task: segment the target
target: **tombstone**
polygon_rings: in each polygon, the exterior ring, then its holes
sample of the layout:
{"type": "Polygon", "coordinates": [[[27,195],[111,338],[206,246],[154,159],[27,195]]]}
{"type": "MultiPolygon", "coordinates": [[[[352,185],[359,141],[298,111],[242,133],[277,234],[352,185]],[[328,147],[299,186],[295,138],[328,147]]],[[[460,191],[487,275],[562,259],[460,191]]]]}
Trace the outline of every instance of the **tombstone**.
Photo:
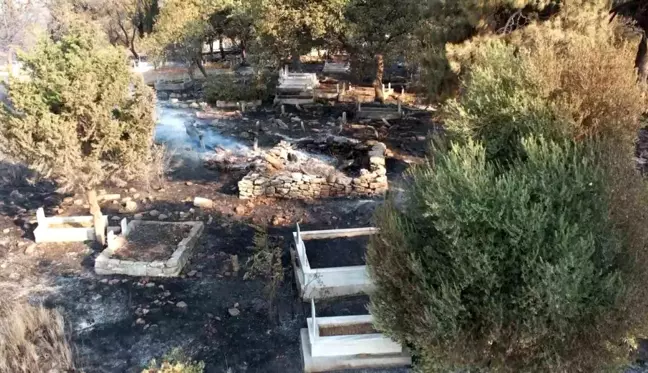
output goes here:
{"type": "Polygon", "coordinates": [[[282,103],[281,108],[281,114],[282,116],[285,115],[285,107],[282,103]]]}
{"type": "Polygon", "coordinates": [[[347,122],[347,116],[346,112],[343,112],[342,115],[342,124],[346,124],[347,122]]]}

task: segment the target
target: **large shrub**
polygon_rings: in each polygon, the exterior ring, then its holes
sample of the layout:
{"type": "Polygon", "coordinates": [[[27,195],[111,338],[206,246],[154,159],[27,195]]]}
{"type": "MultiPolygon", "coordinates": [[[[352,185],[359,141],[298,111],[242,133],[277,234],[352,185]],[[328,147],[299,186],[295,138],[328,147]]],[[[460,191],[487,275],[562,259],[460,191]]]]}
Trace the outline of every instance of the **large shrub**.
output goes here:
{"type": "Polygon", "coordinates": [[[646,274],[640,267],[646,265],[645,242],[645,213],[628,217],[615,203],[645,205],[638,196],[646,197],[626,163],[603,159],[604,152],[589,150],[570,141],[556,142],[530,137],[520,142],[525,156],[512,159],[504,166],[489,161],[485,147],[470,141],[447,152],[438,151],[429,163],[418,168],[411,175],[405,206],[400,210],[389,202],[377,212],[376,223],[382,233],[371,241],[366,260],[377,288],[372,297],[372,310],[379,328],[403,343],[411,346],[420,358],[418,367],[425,372],[469,371],[474,372],[593,372],[606,371],[627,359],[630,338],[646,331],[642,309],[646,306],[646,291],[641,288],[646,274]],[[628,171],[623,176],[636,193],[631,195],[607,184],[613,176],[611,169],[628,171]],[[616,162],[618,167],[601,167],[616,162]]]}
{"type": "Polygon", "coordinates": [[[96,195],[96,186],[115,173],[142,170],[150,159],[154,125],[152,92],[141,79],[132,74],[123,51],[109,45],[95,34],[92,29],[80,24],[69,28],[63,35],[43,39],[32,52],[19,55],[24,71],[24,76],[10,78],[7,92],[12,106],[5,105],[1,113],[0,146],[5,152],[29,164],[43,165],[70,184],[87,193],[98,236],[103,237],[101,214],[96,195]]]}
{"type": "Polygon", "coordinates": [[[460,45],[447,47],[454,70],[462,74],[462,91],[460,97],[445,104],[446,125],[456,137],[483,140],[490,158],[504,159],[517,151],[517,137],[530,134],[543,135],[549,138],[614,138],[628,141],[636,136],[637,122],[646,105],[636,79],[633,64],[634,48],[618,36],[616,23],[610,25],[605,13],[600,13],[598,5],[577,4],[579,7],[565,5],[560,14],[543,23],[533,23],[506,36],[482,36],[460,45]]]}

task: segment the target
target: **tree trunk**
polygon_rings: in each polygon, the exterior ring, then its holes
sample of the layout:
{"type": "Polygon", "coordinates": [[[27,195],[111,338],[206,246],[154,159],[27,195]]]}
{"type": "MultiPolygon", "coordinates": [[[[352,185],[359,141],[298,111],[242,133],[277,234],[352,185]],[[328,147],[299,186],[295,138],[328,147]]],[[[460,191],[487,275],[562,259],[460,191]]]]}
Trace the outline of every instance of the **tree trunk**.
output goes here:
{"type": "Polygon", "coordinates": [[[243,66],[247,65],[247,55],[246,46],[245,42],[241,42],[241,55],[242,61],[241,65],[243,66]]]}
{"type": "Polygon", "coordinates": [[[296,72],[300,72],[302,71],[302,67],[300,58],[300,54],[298,50],[294,50],[291,54],[291,69],[296,72]]]}
{"type": "Polygon", "coordinates": [[[373,85],[374,85],[375,96],[374,101],[381,102],[379,103],[384,103],[384,96],[382,87],[382,83],[384,72],[384,59],[382,54],[375,54],[376,62],[376,73],[373,85]]]}
{"type": "Polygon", "coordinates": [[[219,47],[222,61],[223,60],[225,60],[225,52],[223,42],[223,35],[219,35],[218,42],[219,40],[219,47]]]}
{"type": "Polygon", "coordinates": [[[644,33],[639,44],[636,58],[635,63],[635,68],[637,69],[638,81],[643,84],[646,84],[648,79],[648,39],[644,33]]]}
{"type": "Polygon", "coordinates": [[[103,215],[102,215],[98,200],[97,193],[95,189],[89,189],[87,192],[87,197],[90,208],[90,212],[93,217],[93,222],[96,238],[97,241],[104,245],[106,244],[106,238],[105,234],[106,228],[104,225],[103,215]]]}
{"type": "Polygon", "coordinates": [[[207,77],[207,73],[203,65],[202,61],[198,58],[196,60],[195,58],[195,63],[198,68],[202,74],[205,78],[207,77]]]}

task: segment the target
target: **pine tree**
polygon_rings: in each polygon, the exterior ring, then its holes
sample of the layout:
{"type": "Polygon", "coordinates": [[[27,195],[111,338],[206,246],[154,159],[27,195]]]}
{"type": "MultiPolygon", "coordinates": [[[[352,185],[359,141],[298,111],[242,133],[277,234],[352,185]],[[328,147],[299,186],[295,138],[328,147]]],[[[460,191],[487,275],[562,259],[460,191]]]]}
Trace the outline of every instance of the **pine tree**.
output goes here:
{"type": "Polygon", "coordinates": [[[3,124],[0,128],[3,150],[26,163],[45,166],[70,185],[86,193],[93,217],[98,240],[104,241],[104,230],[96,190],[98,185],[114,174],[135,169],[149,158],[154,126],[152,93],[141,80],[132,75],[124,53],[120,50],[105,43],[87,26],[76,25],[71,27],[57,40],[50,38],[42,39],[32,52],[19,55],[24,67],[25,77],[11,77],[8,87],[9,105],[5,105],[2,115],[3,124]]]}

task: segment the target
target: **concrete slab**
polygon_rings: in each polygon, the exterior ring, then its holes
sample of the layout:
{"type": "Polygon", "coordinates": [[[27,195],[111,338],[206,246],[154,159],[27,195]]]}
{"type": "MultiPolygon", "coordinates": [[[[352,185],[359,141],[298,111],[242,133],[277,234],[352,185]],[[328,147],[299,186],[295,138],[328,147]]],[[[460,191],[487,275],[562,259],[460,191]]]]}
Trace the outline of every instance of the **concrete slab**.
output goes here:
{"type": "Polygon", "coordinates": [[[350,369],[375,368],[385,368],[407,366],[412,365],[411,356],[407,353],[384,355],[364,355],[324,357],[313,357],[311,352],[307,327],[300,330],[301,350],[305,373],[309,373],[335,371],[350,369]]]}

